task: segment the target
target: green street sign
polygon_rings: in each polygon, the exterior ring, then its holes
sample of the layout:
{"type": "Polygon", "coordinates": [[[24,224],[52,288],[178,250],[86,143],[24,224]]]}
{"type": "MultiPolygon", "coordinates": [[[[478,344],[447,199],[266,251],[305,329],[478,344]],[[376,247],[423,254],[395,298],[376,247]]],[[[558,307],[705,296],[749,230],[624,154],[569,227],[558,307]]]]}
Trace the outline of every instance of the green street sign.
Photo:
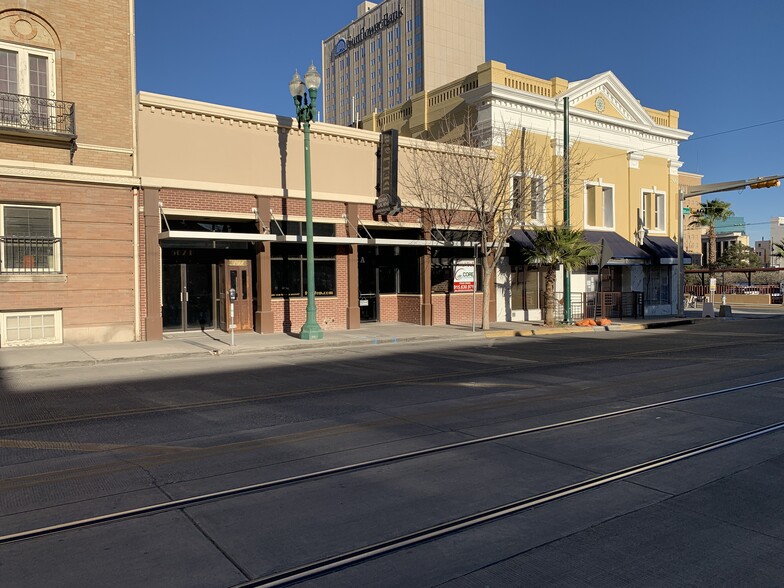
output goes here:
{"type": "Polygon", "coordinates": [[[682,211],[684,215],[687,215],[691,213],[691,209],[688,207],[683,207],[682,211]]]}

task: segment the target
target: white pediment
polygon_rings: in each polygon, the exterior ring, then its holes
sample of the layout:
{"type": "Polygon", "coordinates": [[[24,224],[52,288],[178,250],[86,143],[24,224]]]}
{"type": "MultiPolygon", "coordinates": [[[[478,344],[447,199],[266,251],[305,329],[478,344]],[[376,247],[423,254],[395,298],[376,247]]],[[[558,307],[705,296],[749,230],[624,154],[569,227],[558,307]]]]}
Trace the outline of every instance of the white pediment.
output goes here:
{"type": "Polygon", "coordinates": [[[567,91],[559,95],[560,99],[569,98],[570,109],[581,110],[601,115],[647,126],[656,126],[654,121],[638,101],[610,70],[596,75],[588,79],[570,83],[567,91]]]}

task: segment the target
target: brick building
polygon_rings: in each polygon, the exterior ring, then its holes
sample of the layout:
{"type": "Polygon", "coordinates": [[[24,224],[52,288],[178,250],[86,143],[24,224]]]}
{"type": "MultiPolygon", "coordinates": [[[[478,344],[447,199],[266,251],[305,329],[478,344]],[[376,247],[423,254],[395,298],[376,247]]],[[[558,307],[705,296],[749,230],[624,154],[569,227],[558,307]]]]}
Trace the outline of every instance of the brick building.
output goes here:
{"type": "Polygon", "coordinates": [[[134,206],[134,91],[133,5],[131,0],[108,0],[88,3],[78,0],[8,0],[0,11],[0,285],[0,346],[66,342],[130,341],[137,338],[134,206]]]}

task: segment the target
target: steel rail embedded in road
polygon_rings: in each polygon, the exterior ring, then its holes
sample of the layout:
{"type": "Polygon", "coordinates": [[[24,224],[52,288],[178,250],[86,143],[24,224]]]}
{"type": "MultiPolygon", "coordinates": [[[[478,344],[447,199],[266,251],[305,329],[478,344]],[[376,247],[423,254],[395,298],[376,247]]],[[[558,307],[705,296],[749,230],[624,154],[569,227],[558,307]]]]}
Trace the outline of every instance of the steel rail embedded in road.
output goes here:
{"type": "Polygon", "coordinates": [[[549,430],[582,424],[689,401],[754,388],[784,381],[784,376],[751,383],[609,412],[550,424],[457,442],[317,471],[278,479],[165,502],[63,523],[55,525],[0,536],[0,545],[8,543],[34,539],[71,530],[115,522],[136,517],[203,504],[219,500],[263,491],[282,486],[370,468],[456,449],[549,430]]]}
{"type": "Polygon", "coordinates": [[[297,567],[276,574],[235,585],[231,588],[270,588],[284,586],[332,573],[353,565],[458,532],[521,512],[527,509],[548,503],[680,461],[784,429],[784,421],[775,424],[675,453],[609,473],[597,476],[586,481],[569,485],[531,497],[512,502],[368,546],[297,567]]]}

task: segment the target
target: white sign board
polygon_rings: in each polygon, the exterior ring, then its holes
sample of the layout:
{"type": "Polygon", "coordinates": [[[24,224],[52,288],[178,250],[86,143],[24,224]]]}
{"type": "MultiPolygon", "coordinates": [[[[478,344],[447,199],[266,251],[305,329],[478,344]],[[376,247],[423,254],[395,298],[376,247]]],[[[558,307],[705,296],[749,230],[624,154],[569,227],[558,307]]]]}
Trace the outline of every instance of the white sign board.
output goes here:
{"type": "Polygon", "coordinates": [[[475,274],[473,261],[458,261],[454,267],[453,290],[455,292],[470,292],[474,291],[475,274]]]}
{"type": "Polygon", "coordinates": [[[715,293],[717,289],[717,281],[715,277],[714,278],[710,278],[710,291],[711,293],[715,293]]]}

